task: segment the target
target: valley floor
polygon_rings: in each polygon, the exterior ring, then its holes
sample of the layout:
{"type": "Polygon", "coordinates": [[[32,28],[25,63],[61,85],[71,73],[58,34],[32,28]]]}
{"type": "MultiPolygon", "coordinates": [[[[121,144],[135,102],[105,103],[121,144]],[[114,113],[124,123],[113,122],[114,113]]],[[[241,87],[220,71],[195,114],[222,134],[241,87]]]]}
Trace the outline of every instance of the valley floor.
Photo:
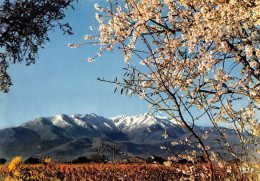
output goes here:
{"type": "MultiPolygon", "coordinates": [[[[0,181],[17,180],[31,180],[35,181],[38,180],[51,181],[49,180],[58,181],[97,181],[101,180],[105,181],[120,180],[136,180],[140,181],[147,180],[153,181],[166,180],[168,181],[173,180],[209,180],[209,173],[206,169],[206,164],[177,164],[177,163],[170,166],[161,165],[157,164],[51,164],[43,165],[45,164],[34,165],[22,164],[18,166],[13,170],[9,171],[8,165],[0,165],[0,181]]],[[[238,170],[234,164],[232,166],[232,172],[227,172],[226,169],[222,169],[214,165],[215,175],[215,180],[223,180],[228,177],[231,180],[249,180],[247,175],[243,175],[239,174],[238,170]]]]}

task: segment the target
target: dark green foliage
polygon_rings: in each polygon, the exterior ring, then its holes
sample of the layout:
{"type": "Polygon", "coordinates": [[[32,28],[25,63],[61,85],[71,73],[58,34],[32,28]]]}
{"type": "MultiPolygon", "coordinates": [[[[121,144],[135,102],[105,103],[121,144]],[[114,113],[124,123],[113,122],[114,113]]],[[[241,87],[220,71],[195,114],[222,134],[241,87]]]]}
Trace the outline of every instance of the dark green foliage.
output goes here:
{"type": "Polygon", "coordinates": [[[183,164],[189,163],[189,161],[185,159],[182,159],[177,162],[183,164]]]}
{"type": "Polygon", "coordinates": [[[89,162],[94,163],[107,163],[108,161],[108,159],[104,154],[100,153],[94,153],[96,154],[92,154],[87,157],[83,156],[79,157],[71,162],[71,163],[75,164],[80,163],[91,163],[89,162]]]}
{"type": "Polygon", "coordinates": [[[27,164],[38,164],[42,163],[42,160],[41,160],[37,158],[30,157],[29,159],[28,157],[27,161],[26,159],[24,163],[27,164]]]}
{"type": "Polygon", "coordinates": [[[91,162],[98,163],[107,163],[108,161],[108,159],[104,154],[98,153],[90,155],[89,154],[88,158],[91,162]]]}
{"type": "Polygon", "coordinates": [[[153,155],[151,156],[146,159],[147,163],[154,163],[154,162],[162,164],[166,161],[165,159],[159,156],[153,155]]]}
{"type": "Polygon", "coordinates": [[[204,156],[199,156],[196,158],[196,162],[199,163],[206,163],[207,162],[204,156]]]}
{"type": "Polygon", "coordinates": [[[72,161],[72,163],[75,163],[73,164],[78,163],[89,163],[90,161],[87,157],[83,156],[82,157],[78,157],[78,158],[72,161]]]}
{"type": "Polygon", "coordinates": [[[7,160],[4,158],[0,158],[0,165],[1,165],[5,164],[7,160]]]}
{"type": "Polygon", "coordinates": [[[60,21],[65,17],[64,10],[69,7],[72,7],[71,4],[73,0],[59,0],[55,1],[49,0],[33,1],[35,0],[17,0],[13,1],[7,0],[2,1],[4,2],[0,2],[0,91],[4,92],[8,92],[9,88],[12,84],[11,79],[7,72],[9,62],[12,63],[18,63],[25,62],[27,65],[34,64],[38,54],[38,49],[43,47],[44,43],[50,40],[47,33],[51,30],[57,25],[63,32],[63,34],[72,34],[71,28],[68,23],[62,24],[60,21]]]}

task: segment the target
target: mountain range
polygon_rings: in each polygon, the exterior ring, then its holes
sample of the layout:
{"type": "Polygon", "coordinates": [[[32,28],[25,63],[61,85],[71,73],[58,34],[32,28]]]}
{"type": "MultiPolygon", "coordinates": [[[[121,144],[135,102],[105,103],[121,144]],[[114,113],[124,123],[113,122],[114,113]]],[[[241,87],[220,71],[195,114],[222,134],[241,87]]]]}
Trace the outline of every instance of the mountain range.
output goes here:
{"type": "MultiPolygon", "coordinates": [[[[10,159],[16,156],[23,156],[24,158],[33,157],[43,157],[50,156],[54,158],[62,158],[68,161],[78,157],[96,153],[99,146],[106,141],[111,143],[114,142],[119,150],[129,154],[144,157],[150,156],[152,154],[165,157],[173,154],[168,150],[162,150],[160,147],[164,145],[173,147],[172,152],[180,151],[181,145],[171,146],[171,142],[176,141],[183,140],[191,135],[175,121],[165,117],[161,117],[146,113],[135,116],[120,116],[108,119],[95,114],[75,115],[68,115],[62,114],[51,117],[43,117],[35,119],[19,126],[2,129],[0,131],[0,157],[10,159]]],[[[205,141],[207,145],[210,145],[211,149],[218,149],[217,145],[212,141],[218,137],[217,131],[209,127],[195,126],[194,129],[197,134],[201,136],[207,131],[212,135],[205,141]]],[[[232,130],[225,129],[225,131],[232,135],[232,130]]],[[[231,135],[229,138],[230,142],[235,141],[231,135]]]]}

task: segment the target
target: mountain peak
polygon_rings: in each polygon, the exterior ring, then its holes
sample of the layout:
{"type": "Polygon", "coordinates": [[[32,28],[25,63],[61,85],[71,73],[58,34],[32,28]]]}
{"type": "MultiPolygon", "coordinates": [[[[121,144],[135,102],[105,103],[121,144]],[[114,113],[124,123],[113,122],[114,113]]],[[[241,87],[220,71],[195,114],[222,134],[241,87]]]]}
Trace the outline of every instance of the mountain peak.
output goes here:
{"type": "Polygon", "coordinates": [[[73,124],[72,120],[70,120],[70,119],[67,115],[63,114],[59,114],[55,116],[52,118],[51,119],[51,123],[52,121],[53,125],[64,128],[67,127],[74,127],[73,124]]]}
{"type": "MultiPolygon", "coordinates": [[[[168,118],[147,113],[140,114],[135,116],[129,116],[123,115],[108,119],[98,115],[91,113],[82,115],[81,114],[75,115],[58,114],[58,115],[51,117],[43,117],[35,119],[15,128],[7,128],[0,131],[0,157],[6,157],[10,158],[18,154],[25,157],[34,156],[40,156],[51,155],[59,157],[70,158],[91,153],[105,140],[118,142],[118,148],[122,149],[122,151],[134,154],[146,155],[151,153],[158,154],[162,154],[161,145],[169,144],[173,141],[184,139],[189,133],[184,129],[180,129],[176,124],[177,122],[168,118]],[[161,135],[167,130],[168,138],[166,139],[161,135]],[[8,149],[15,145],[17,149],[8,149]]],[[[208,128],[198,126],[196,129],[199,135],[203,135],[208,128]]]]}
{"type": "Polygon", "coordinates": [[[110,118],[118,128],[124,131],[128,131],[129,132],[136,129],[141,128],[148,128],[153,125],[157,125],[157,124],[164,128],[170,125],[174,127],[174,123],[170,122],[168,118],[163,119],[148,113],[144,113],[134,116],[125,116],[125,115],[112,118],[110,118]]]}

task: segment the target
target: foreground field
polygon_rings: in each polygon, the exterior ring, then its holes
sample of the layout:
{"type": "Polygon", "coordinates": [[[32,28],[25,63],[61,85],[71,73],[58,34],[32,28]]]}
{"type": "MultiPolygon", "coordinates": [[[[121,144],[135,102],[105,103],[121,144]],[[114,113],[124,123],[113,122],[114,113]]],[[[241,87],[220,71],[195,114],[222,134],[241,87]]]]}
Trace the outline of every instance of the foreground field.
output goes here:
{"type": "MultiPolygon", "coordinates": [[[[205,164],[198,164],[194,165],[186,164],[175,164],[170,167],[161,165],[153,164],[85,164],[50,164],[46,165],[42,164],[38,165],[30,165],[22,164],[12,170],[10,170],[7,165],[0,166],[0,181],[17,180],[31,180],[35,181],[39,180],[54,181],[62,180],[71,181],[93,181],[104,180],[108,181],[117,180],[152,180],[150,181],[163,180],[208,180],[208,173],[205,169],[205,164]]],[[[242,179],[237,173],[227,172],[225,170],[215,167],[215,180],[224,180],[224,178],[230,178],[230,180],[249,180],[245,177],[242,179]]]]}

